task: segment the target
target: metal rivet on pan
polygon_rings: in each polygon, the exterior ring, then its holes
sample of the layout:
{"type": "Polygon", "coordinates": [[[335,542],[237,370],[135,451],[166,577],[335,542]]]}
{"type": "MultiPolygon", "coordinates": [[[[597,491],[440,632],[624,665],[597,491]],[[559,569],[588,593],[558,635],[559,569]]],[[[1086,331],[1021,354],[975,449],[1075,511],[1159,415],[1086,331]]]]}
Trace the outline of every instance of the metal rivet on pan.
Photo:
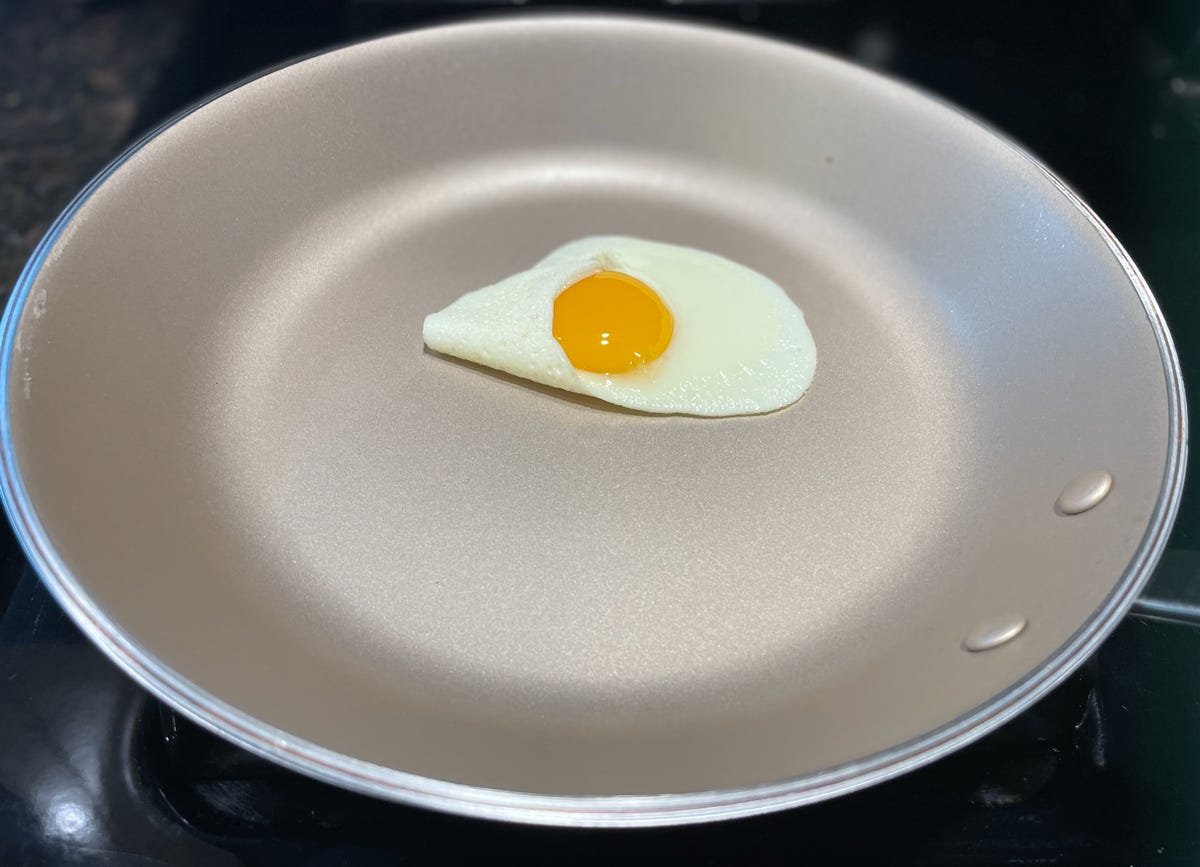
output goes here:
{"type": "Polygon", "coordinates": [[[1025,617],[1018,615],[1006,615],[988,619],[977,626],[963,638],[963,648],[972,652],[986,651],[1002,645],[1012,640],[1022,633],[1026,627],[1027,621],[1025,617]]]}
{"type": "Polygon", "coordinates": [[[1056,501],[1056,509],[1064,515],[1074,515],[1087,511],[1099,504],[1111,491],[1113,484],[1113,477],[1109,472],[1102,470],[1094,470],[1082,474],[1074,478],[1066,485],[1056,501]]]}

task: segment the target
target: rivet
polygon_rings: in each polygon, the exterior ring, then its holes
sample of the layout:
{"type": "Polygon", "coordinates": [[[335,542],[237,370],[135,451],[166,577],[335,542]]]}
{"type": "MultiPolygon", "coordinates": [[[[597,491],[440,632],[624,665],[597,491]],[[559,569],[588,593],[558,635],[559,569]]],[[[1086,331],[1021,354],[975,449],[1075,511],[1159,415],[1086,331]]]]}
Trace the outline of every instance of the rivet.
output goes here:
{"type": "Polygon", "coordinates": [[[1105,470],[1093,470],[1079,475],[1067,483],[1056,502],[1057,511],[1065,515],[1074,515],[1090,510],[1101,502],[1111,491],[1113,484],[1113,476],[1105,470]]]}
{"type": "Polygon", "coordinates": [[[967,634],[962,643],[963,648],[972,652],[986,651],[1000,646],[1012,640],[1021,634],[1027,626],[1026,618],[1019,615],[1005,615],[986,620],[978,625],[967,634]]]}

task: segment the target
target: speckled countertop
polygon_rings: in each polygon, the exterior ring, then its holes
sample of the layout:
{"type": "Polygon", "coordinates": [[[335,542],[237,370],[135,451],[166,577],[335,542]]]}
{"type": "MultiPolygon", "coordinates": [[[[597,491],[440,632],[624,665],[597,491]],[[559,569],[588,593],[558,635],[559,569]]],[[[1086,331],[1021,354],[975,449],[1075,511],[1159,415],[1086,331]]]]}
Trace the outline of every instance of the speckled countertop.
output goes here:
{"type": "Polygon", "coordinates": [[[50,224],[79,188],[102,168],[137,131],[156,120],[155,109],[159,94],[168,87],[171,64],[189,23],[191,4],[188,0],[156,0],[149,2],[67,2],[63,0],[10,0],[0,5],[0,293],[6,295],[15,282],[24,263],[50,224]]]}

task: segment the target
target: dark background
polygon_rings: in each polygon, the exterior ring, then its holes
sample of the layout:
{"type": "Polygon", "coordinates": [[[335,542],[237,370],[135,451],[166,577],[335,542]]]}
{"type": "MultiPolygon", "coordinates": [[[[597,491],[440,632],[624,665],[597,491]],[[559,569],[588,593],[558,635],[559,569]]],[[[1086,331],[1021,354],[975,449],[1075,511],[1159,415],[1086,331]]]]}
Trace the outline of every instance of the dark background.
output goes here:
{"type": "MultiPolygon", "coordinates": [[[[1030,713],[960,754],[895,782],[826,805],[722,825],[640,832],[580,832],[502,826],[369,801],[287,774],[208,737],[142,693],[82,639],[40,587],[5,528],[0,534],[0,864],[421,864],[510,859],[537,863],[683,860],[701,863],[1200,864],[1200,632],[1190,625],[1129,618],[1085,669],[1030,713]]],[[[935,3],[931,2],[629,2],[618,4],[284,0],[0,0],[0,294],[7,294],[35,243],[76,191],[133,139],[202,95],[287,58],[378,33],[479,15],[522,14],[554,8],[606,8],[716,22],[815,45],[920,85],[963,106],[1030,148],[1077,189],[1124,242],[1157,294],[1175,336],[1189,386],[1200,390],[1200,2],[935,3]]],[[[1200,600],[1200,490],[1192,482],[1156,588],[1161,595],[1200,600]]]]}

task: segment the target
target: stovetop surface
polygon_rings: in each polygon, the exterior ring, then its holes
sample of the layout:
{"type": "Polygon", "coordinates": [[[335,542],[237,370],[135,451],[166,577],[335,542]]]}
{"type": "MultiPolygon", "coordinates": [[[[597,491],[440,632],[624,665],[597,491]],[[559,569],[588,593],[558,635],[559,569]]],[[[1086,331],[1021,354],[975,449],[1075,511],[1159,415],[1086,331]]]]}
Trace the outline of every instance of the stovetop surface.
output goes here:
{"type": "MultiPolygon", "coordinates": [[[[447,816],[355,796],[279,769],[203,732],[138,689],[82,637],[40,585],[6,528],[0,536],[0,864],[438,864],[472,860],[603,864],[678,859],[707,864],[860,863],[917,864],[1192,864],[1200,860],[1200,628],[1130,617],[1082,670],[1035,708],[971,747],[906,777],[824,804],[764,817],[697,827],[633,831],[583,831],[520,827],[447,816]]],[[[1200,244],[1200,9],[1190,3],[1069,2],[1048,9],[1030,2],[964,9],[933,2],[631,2],[603,7],[721,23],[816,45],[916,83],[969,109],[1029,147],[1080,191],[1123,241],[1153,286],[1175,335],[1189,384],[1200,366],[1200,244]]],[[[216,87],[294,55],[380,32],[503,11],[511,15],[563,4],[389,0],[161,0],[14,0],[0,9],[0,290],[9,290],[25,257],[71,194],[140,131],[216,87]]],[[[1157,585],[1161,593],[1200,596],[1200,504],[1191,484],[1157,585]]]]}

